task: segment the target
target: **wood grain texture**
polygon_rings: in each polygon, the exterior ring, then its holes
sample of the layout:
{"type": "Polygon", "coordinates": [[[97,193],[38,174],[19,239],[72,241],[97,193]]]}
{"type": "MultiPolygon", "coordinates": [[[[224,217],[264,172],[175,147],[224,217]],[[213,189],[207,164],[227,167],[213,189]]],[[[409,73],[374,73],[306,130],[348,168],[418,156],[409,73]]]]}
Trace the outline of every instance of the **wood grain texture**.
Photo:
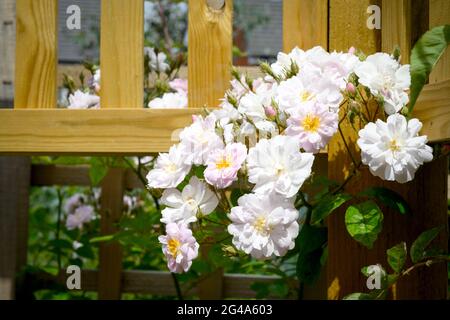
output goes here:
{"type": "MultiPolygon", "coordinates": [[[[430,29],[434,27],[446,24],[450,24],[450,1],[446,0],[429,0],[429,27],[430,29]]],[[[450,79],[450,51],[448,47],[431,73],[429,77],[429,83],[433,83],[441,81],[450,79]]]]}
{"type": "Polygon", "coordinates": [[[302,49],[306,50],[318,45],[319,45],[326,49],[328,48],[328,0],[283,0],[283,51],[288,52],[297,46],[302,49]]]}
{"type": "Polygon", "coordinates": [[[17,0],[16,5],[16,57],[15,80],[15,108],[55,108],[57,99],[56,95],[57,45],[57,0],[17,0]]]}
{"type": "Polygon", "coordinates": [[[226,0],[224,7],[220,10],[215,10],[208,7],[206,1],[193,0],[189,0],[188,27],[188,40],[189,44],[188,65],[188,82],[189,86],[188,97],[188,105],[191,107],[213,107],[219,105],[219,99],[223,97],[226,91],[229,87],[230,75],[230,68],[232,64],[232,18],[233,4],[232,0],[226,0]]]}
{"type": "Polygon", "coordinates": [[[144,32],[143,26],[144,10],[143,0],[102,0],[101,5],[101,45],[100,50],[101,72],[101,108],[124,108],[143,107],[144,54],[143,50],[144,32]]]}
{"type": "MultiPolygon", "coordinates": [[[[91,183],[89,175],[89,166],[85,165],[74,166],[72,165],[57,165],[33,164],[31,168],[31,186],[91,186],[91,183]]],[[[126,169],[124,173],[124,187],[127,189],[131,189],[144,188],[144,186],[132,169],[126,169]]]]}
{"type": "MultiPolygon", "coordinates": [[[[101,183],[100,212],[101,217],[100,222],[100,231],[101,235],[110,235],[116,233],[118,230],[117,226],[123,211],[124,179],[124,168],[110,168],[108,173],[101,183]]],[[[98,288],[98,298],[102,300],[120,299],[121,295],[121,289],[122,261],[123,251],[118,241],[102,242],[99,249],[99,265],[98,288]]]]}
{"type": "Polygon", "coordinates": [[[192,122],[191,115],[202,112],[198,109],[159,110],[151,109],[129,109],[69,110],[55,109],[57,110],[0,110],[0,153],[30,154],[107,154],[136,155],[167,151],[171,146],[178,141],[178,135],[181,130],[192,122]]]}
{"type": "Polygon", "coordinates": [[[20,271],[22,267],[26,265],[28,233],[28,211],[30,176],[30,159],[27,157],[0,157],[0,258],[0,300],[9,300],[15,298],[15,286],[16,272],[20,271]]]}
{"type": "MultiPolygon", "coordinates": [[[[122,273],[122,293],[153,294],[163,296],[175,296],[176,293],[171,274],[169,272],[159,271],[137,270],[124,270],[122,273]]],[[[251,285],[255,282],[270,283],[280,279],[278,276],[252,275],[244,274],[224,274],[223,279],[224,287],[223,298],[255,298],[256,293],[251,289],[251,285]]],[[[97,291],[99,274],[98,270],[82,270],[81,280],[81,290],[86,291],[97,291]]],[[[38,274],[38,279],[42,279],[54,281],[65,285],[67,277],[67,275],[64,269],[56,276],[52,276],[48,274],[38,274]]],[[[199,293],[196,287],[186,292],[186,288],[182,288],[183,293],[191,294],[195,295],[199,293]]]]}
{"type": "Polygon", "coordinates": [[[371,5],[377,5],[381,7],[381,0],[329,0],[329,50],[346,51],[353,46],[361,50],[366,54],[371,54],[381,50],[381,31],[376,29],[372,30],[368,29],[366,23],[368,17],[367,8],[371,5]]]}
{"type": "Polygon", "coordinates": [[[418,118],[423,123],[423,127],[421,133],[427,135],[429,141],[446,141],[450,140],[450,80],[445,80],[440,82],[436,82],[425,86],[418,99],[413,111],[413,116],[418,118]]]}
{"type": "Polygon", "coordinates": [[[383,0],[382,3],[382,52],[392,53],[392,52],[396,46],[400,47],[401,57],[401,63],[405,64],[409,63],[411,48],[411,0],[383,0]]]}
{"type": "MultiPolygon", "coordinates": [[[[328,218],[328,241],[329,245],[328,268],[328,299],[339,299],[352,292],[367,292],[366,279],[360,272],[361,267],[378,263],[387,266],[386,255],[386,250],[404,240],[409,247],[414,239],[422,232],[432,227],[443,225],[447,226],[447,188],[448,162],[447,158],[441,158],[423,166],[418,171],[414,180],[405,184],[400,184],[384,181],[371,175],[367,168],[363,166],[361,173],[346,186],[345,191],[354,194],[368,187],[383,186],[400,193],[406,200],[412,209],[411,214],[403,215],[382,206],[384,216],[383,229],[374,245],[373,249],[368,249],[362,246],[349,236],[344,223],[344,214],[346,207],[341,208],[328,218]]],[[[391,298],[400,299],[445,299],[447,290],[446,266],[442,264],[421,270],[413,273],[408,277],[400,281],[391,292],[391,298]]],[[[331,18],[330,49],[342,49],[342,44],[349,43],[359,48],[363,47],[366,53],[371,53],[379,50],[379,42],[377,32],[361,28],[353,20],[350,25],[346,24],[348,8],[339,5],[345,2],[350,5],[349,1],[340,1],[338,6],[331,0],[331,18]],[[351,28],[344,31],[339,25],[351,28]]],[[[342,182],[351,169],[350,160],[340,136],[335,136],[329,146],[329,177],[342,182]]],[[[359,158],[359,150],[355,149],[356,134],[350,127],[348,123],[344,121],[343,126],[344,137],[351,146],[352,153],[359,158]]],[[[365,10],[371,1],[353,1],[351,7],[356,12],[365,10]]],[[[436,245],[442,248],[446,248],[447,230],[439,236],[436,245]]],[[[392,39],[387,39],[388,43],[392,43],[392,39]]],[[[422,103],[428,98],[424,97],[422,103]]]]}

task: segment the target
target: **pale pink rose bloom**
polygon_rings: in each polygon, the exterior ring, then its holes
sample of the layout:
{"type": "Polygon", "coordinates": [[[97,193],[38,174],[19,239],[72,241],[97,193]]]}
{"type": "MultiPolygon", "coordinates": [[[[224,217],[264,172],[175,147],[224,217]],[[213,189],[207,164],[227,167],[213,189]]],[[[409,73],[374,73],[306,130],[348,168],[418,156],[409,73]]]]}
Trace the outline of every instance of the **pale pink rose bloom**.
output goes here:
{"type": "Polygon", "coordinates": [[[241,143],[233,143],[228,145],[223,149],[215,149],[210,155],[207,161],[207,167],[204,172],[205,180],[210,184],[220,189],[226,188],[231,185],[233,181],[237,180],[237,174],[246,158],[247,154],[247,147],[241,143]]]}
{"type": "Polygon", "coordinates": [[[319,103],[314,101],[306,102],[301,108],[296,108],[291,112],[291,116],[287,121],[288,128],[285,131],[285,135],[297,137],[300,142],[300,146],[307,152],[318,153],[320,149],[324,148],[336,131],[338,127],[338,115],[335,111],[330,111],[328,107],[319,103]]]}
{"type": "Polygon", "coordinates": [[[69,101],[68,109],[79,109],[98,108],[100,103],[100,97],[96,95],[91,94],[82,92],[81,90],[78,90],[71,94],[68,99],[69,101]]]}
{"type": "Polygon", "coordinates": [[[194,237],[193,238],[192,232],[187,226],[181,223],[180,224],[174,223],[169,223],[166,227],[166,235],[158,237],[159,240],[162,245],[162,250],[167,260],[168,267],[171,272],[178,273],[187,272],[191,266],[193,259],[197,258],[198,254],[199,245],[194,237]]]}
{"type": "Polygon", "coordinates": [[[85,198],[83,194],[80,194],[78,193],[73,195],[68,199],[67,199],[64,205],[64,211],[68,214],[70,214],[74,213],[75,209],[80,206],[85,202],[85,198]]]}
{"type": "Polygon", "coordinates": [[[75,210],[74,213],[68,215],[67,218],[66,222],[66,226],[68,230],[72,230],[77,228],[81,229],[85,223],[89,222],[95,218],[94,211],[93,207],[89,205],[82,205],[75,210]]]}
{"type": "Polygon", "coordinates": [[[188,82],[186,79],[176,78],[175,79],[169,82],[169,87],[170,85],[171,89],[175,90],[175,91],[187,94],[188,88],[188,82]]]}

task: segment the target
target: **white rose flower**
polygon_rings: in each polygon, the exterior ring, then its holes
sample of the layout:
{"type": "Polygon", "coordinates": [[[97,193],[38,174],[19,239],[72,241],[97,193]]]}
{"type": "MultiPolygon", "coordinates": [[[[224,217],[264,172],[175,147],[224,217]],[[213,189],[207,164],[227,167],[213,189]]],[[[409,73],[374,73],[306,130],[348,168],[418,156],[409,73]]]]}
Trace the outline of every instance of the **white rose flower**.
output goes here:
{"type": "Polygon", "coordinates": [[[215,130],[216,126],[216,116],[212,113],[205,118],[201,116],[195,116],[194,121],[190,126],[183,129],[180,135],[181,144],[183,145],[188,153],[186,155],[185,162],[196,165],[204,165],[210,153],[214,150],[223,148],[223,141],[217,134],[215,130]]]}
{"type": "Polygon", "coordinates": [[[181,193],[177,188],[165,189],[160,202],[167,206],[166,208],[162,210],[162,217],[161,222],[168,224],[172,222],[181,222],[187,225],[188,224],[197,221],[197,214],[204,215],[208,215],[217,207],[218,199],[214,193],[209,189],[205,183],[200,181],[196,176],[192,176],[188,184],[183,189],[181,193]]]}
{"type": "Polygon", "coordinates": [[[276,85],[262,84],[256,89],[256,93],[252,92],[247,93],[240,99],[238,107],[238,111],[253,121],[258,129],[262,131],[269,132],[275,132],[276,128],[275,124],[267,119],[266,112],[266,107],[271,107],[272,101],[275,97],[276,91],[276,85]]]}
{"type": "Polygon", "coordinates": [[[274,191],[288,198],[294,196],[298,191],[304,182],[310,175],[314,157],[312,153],[300,153],[299,140],[294,137],[282,136],[277,136],[269,140],[263,139],[258,142],[255,147],[251,148],[247,157],[248,178],[250,182],[255,184],[254,192],[263,194],[274,191]]]}
{"type": "Polygon", "coordinates": [[[175,188],[178,184],[182,182],[191,169],[191,165],[185,163],[187,153],[183,146],[179,144],[171,147],[168,153],[160,153],[157,159],[154,167],[147,175],[148,186],[151,188],[175,188]]]}
{"type": "Polygon", "coordinates": [[[98,108],[99,106],[100,101],[100,97],[96,95],[91,94],[82,92],[81,90],[78,90],[71,94],[68,99],[69,101],[68,109],[79,109],[98,108]]]}
{"type": "Polygon", "coordinates": [[[149,56],[149,62],[151,69],[160,72],[164,72],[169,69],[169,66],[166,60],[167,58],[166,54],[162,52],[157,53],[156,55],[155,49],[151,47],[145,47],[144,49],[144,53],[149,56]]]}
{"type": "MultiPolygon", "coordinates": [[[[244,195],[238,199],[238,206],[232,208],[229,216],[231,223],[228,227],[228,232],[233,236],[232,243],[239,249],[255,258],[260,259],[269,258],[273,256],[283,256],[289,250],[295,247],[295,240],[300,230],[298,221],[300,213],[296,210],[291,201],[273,193],[268,194],[248,194],[244,195]]],[[[304,216],[300,220],[304,220],[304,216]]]]}
{"type": "Polygon", "coordinates": [[[388,117],[386,122],[379,120],[374,123],[368,123],[364,128],[359,131],[359,138],[357,143],[361,150],[362,162],[369,166],[370,172],[384,180],[395,181],[403,183],[413,180],[416,171],[423,163],[431,161],[433,157],[432,152],[432,148],[426,145],[427,137],[418,135],[422,125],[420,121],[416,119],[407,120],[403,115],[395,114],[388,117]]]}
{"type": "Polygon", "coordinates": [[[177,92],[173,93],[164,93],[162,97],[159,97],[155,98],[148,103],[148,107],[151,108],[155,109],[172,108],[187,108],[188,102],[187,94],[183,92],[177,92]]]}
{"type": "Polygon", "coordinates": [[[387,114],[392,114],[397,112],[408,103],[409,99],[406,91],[409,89],[411,81],[410,70],[410,65],[401,65],[389,55],[385,53],[376,53],[370,56],[355,68],[355,73],[359,78],[359,82],[363,85],[368,87],[373,95],[381,95],[384,99],[384,107],[387,114]]]}

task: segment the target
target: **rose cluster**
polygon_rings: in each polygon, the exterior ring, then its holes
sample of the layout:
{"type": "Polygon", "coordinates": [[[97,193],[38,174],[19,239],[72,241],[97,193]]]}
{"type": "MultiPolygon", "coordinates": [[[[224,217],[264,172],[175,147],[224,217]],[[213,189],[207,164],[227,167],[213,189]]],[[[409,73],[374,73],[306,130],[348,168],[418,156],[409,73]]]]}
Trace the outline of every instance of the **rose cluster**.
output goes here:
{"type": "Polygon", "coordinates": [[[194,116],[192,124],[181,131],[179,144],[172,146],[168,153],[161,153],[147,177],[149,189],[162,189],[162,221],[166,226],[166,235],[159,238],[171,272],[187,271],[198,254],[199,245],[192,233],[194,223],[218,208],[227,214],[227,229],[236,248],[255,258],[264,259],[283,255],[293,247],[306,217],[294,205],[300,189],[311,174],[315,155],[325,148],[339,128],[341,121],[348,120],[351,112],[360,117],[364,127],[359,133],[358,145],[361,150],[362,163],[367,164],[373,174],[387,180],[402,182],[410,181],[419,166],[432,159],[431,148],[426,145],[426,136],[417,136],[422,124],[416,119],[408,120],[402,113],[407,102],[410,80],[409,65],[401,65],[394,57],[383,53],[377,53],[366,58],[356,54],[353,48],[346,53],[338,52],[329,53],[319,46],[306,51],[296,48],[289,53],[279,53],[276,63],[260,65],[266,76],[254,80],[233,71],[234,79],[219,108],[202,116],[194,116]],[[364,114],[369,100],[375,102],[380,109],[378,121],[364,114]],[[235,189],[244,191],[233,207],[229,198],[229,191],[235,189]]]}

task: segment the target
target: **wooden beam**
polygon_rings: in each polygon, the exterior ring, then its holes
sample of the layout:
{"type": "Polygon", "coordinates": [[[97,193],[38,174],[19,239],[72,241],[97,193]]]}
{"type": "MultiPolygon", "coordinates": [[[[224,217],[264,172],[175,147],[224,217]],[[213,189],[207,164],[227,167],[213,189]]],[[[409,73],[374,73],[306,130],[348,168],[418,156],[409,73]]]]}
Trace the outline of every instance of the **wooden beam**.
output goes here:
{"type": "Polygon", "coordinates": [[[26,265],[28,233],[28,208],[29,196],[30,174],[30,159],[27,157],[0,157],[0,258],[0,300],[9,300],[15,298],[15,285],[16,273],[20,271],[22,267],[26,265]]]}
{"type": "MultiPolygon", "coordinates": [[[[35,164],[31,166],[31,186],[53,186],[57,185],[62,186],[91,186],[91,183],[89,175],[89,166],[85,165],[76,166],[68,165],[57,165],[35,164]]],[[[124,173],[124,187],[127,189],[136,189],[144,188],[144,186],[132,169],[126,169],[124,173]]]]}
{"type": "Polygon", "coordinates": [[[326,51],[328,47],[328,0],[283,0],[283,51],[288,52],[297,46],[302,49],[306,50],[318,45],[322,46],[326,51]]]}
{"type": "Polygon", "coordinates": [[[188,99],[190,107],[201,107],[205,106],[212,107],[219,105],[219,99],[224,97],[225,91],[229,88],[230,74],[230,68],[232,64],[232,22],[233,0],[225,0],[222,8],[218,9],[208,6],[207,1],[189,0],[188,21],[188,39],[189,43],[188,56],[188,80],[189,86],[188,99]]]}
{"type": "Polygon", "coordinates": [[[80,110],[69,110],[58,109],[54,110],[0,110],[0,153],[17,154],[77,154],[104,155],[108,154],[135,155],[167,151],[178,139],[178,132],[192,122],[191,115],[202,113],[201,109],[183,109],[161,110],[150,109],[80,110]]]}
{"type": "Polygon", "coordinates": [[[101,0],[101,46],[100,50],[101,72],[101,108],[138,108],[143,106],[144,56],[143,48],[144,34],[144,28],[143,24],[144,16],[144,5],[143,0],[101,0]]]}
{"type": "Polygon", "coordinates": [[[56,90],[57,58],[57,0],[17,0],[16,3],[16,54],[15,77],[15,108],[55,108],[57,100],[56,90]]]}
{"type": "MultiPolygon", "coordinates": [[[[121,277],[122,281],[122,293],[151,294],[162,296],[176,296],[176,292],[172,277],[170,273],[165,271],[131,270],[124,270],[121,277]]],[[[276,276],[238,274],[223,274],[224,291],[223,298],[255,298],[256,293],[250,288],[254,282],[271,283],[281,278],[276,276]]],[[[86,291],[97,291],[99,274],[98,270],[82,270],[81,281],[81,290],[86,291]]],[[[39,279],[52,280],[65,285],[68,276],[63,269],[57,277],[46,274],[38,274],[39,279]]],[[[198,295],[198,291],[195,287],[187,292],[185,288],[181,288],[184,294],[194,295],[198,295]]]]}
{"type": "MultiPolygon", "coordinates": [[[[110,235],[116,233],[118,230],[117,226],[122,214],[123,208],[124,182],[124,170],[121,168],[111,168],[101,184],[102,190],[100,200],[100,231],[101,235],[110,235]]],[[[106,300],[116,300],[121,298],[121,287],[122,261],[123,251],[118,241],[114,241],[100,244],[99,255],[98,295],[99,299],[106,300]]]]}

